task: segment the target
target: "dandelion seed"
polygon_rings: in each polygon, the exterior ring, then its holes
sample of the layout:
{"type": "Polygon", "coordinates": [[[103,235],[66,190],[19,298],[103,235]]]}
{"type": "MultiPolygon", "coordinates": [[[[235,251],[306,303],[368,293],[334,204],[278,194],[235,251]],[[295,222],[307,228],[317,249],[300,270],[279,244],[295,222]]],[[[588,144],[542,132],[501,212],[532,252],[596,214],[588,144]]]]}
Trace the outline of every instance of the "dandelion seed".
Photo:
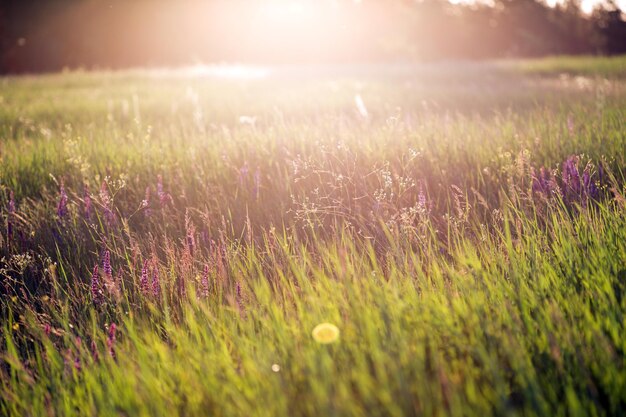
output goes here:
{"type": "Polygon", "coordinates": [[[315,341],[321,344],[329,344],[334,342],[338,340],[340,332],[338,328],[334,325],[329,323],[322,323],[313,328],[312,335],[315,341]]]}
{"type": "Polygon", "coordinates": [[[368,118],[369,114],[368,115],[368,111],[360,94],[356,94],[358,95],[355,95],[355,103],[358,111],[360,115],[364,118],[368,118]]]}
{"type": "Polygon", "coordinates": [[[243,115],[239,117],[239,123],[243,125],[248,125],[254,127],[256,123],[257,117],[255,116],[249,116],[243,115]]]}

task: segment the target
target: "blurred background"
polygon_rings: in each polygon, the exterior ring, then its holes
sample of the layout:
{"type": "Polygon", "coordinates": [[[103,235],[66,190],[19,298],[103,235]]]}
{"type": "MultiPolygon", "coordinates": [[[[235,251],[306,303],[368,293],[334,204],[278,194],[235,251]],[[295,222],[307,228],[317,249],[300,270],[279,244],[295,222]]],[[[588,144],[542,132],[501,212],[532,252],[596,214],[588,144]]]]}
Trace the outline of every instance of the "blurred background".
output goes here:
{"type": "Polygon", "coordinates": [[[177,0],[0,0],[0,73],[46,72],[72,68],[98,69],[155,66],[174,66],[224,62],[261,65],[348,64],[529,57],[564,54],[618,54],[626,52],[626,25],[623,12],[626,1],[574,0],[493,0],[489,1],[453,0],[177,0]]]}

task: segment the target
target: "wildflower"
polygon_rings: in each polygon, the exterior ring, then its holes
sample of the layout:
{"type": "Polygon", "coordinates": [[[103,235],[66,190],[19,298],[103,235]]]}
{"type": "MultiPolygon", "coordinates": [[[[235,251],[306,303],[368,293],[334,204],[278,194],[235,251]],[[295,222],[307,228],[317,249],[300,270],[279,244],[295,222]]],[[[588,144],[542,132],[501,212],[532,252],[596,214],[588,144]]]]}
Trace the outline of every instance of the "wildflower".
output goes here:
{"type": "Polygon", "coordinates": [[[186,245],[189,255],[193,257],[195,246],[195,228],[192,222],[188,210],[185,217],[186,240],[186,245]]]}
{"type": "Polygon", "coordinates": [[[248,176],[249,172],[248,162],[246,160],[239,170],[239,175],[238,180],[240,185],[243,186],[247,181],[248,176]]]}
{"type": "Polygon", "coordinates": [[[112,274],[113,276],[110,260],[110,254],[109,250],[106,250],[104,254],[102,266],[105,277],[111,280],[112,280],[112,274]]]}
{"type": "Polygon", "coordinates": [[[77,350],[77,354],[74,358],[73,364],[75,369],[78,371],[81,371],[80,350],[81,344],[82,342],[80,337],[76,337],[75,341],[75,345],[77,350]]]}
{"type": "Polygon", "coordinates": [[[107,186],[106,181],[102,181],[100,192],[100,197],[104,210],[104,216],[106,221],[109,226],[112,226],[115,222],[115,215],[113,211],[113,202],[108,190],[107,186]]]}
{"type": "Polygon", "coordinates": [[[255,126],[257,118],[256,116],[249,116],[243,115],[239,117],[239,123],[243,125],[249,125],[253,127],[255,126]]]}
{"type": "Polygon", "coordinates": [[[92,340],[91,345],[91,351],[94,361],[98,361],[99,359],[99,354],[96,342],[94,341],[96,340],[92,340]]]}
{"type": "Polygon", "coordinates": [[[158,269],[156,266],[153,268],[152,275],[152,295],[157,299],[160,295],[161,290],[159,277],[158,273],[158,269]]]}
{"type": "Polygon", "coordinates": [[[254,175],[254,195],[256,200],[258,200],[260,192],[261,179],[261,175],[260,170],[257,166],[257,168],[254,175]]]}
{"type": "Polygon", "coordinates": [[[14,192],[10,190],[9,197],[8,211],[7,228],[7,238],[10,239],[13,237],[13,224],[12,219],[16,210],[16,206],[14,196],[14,192]]]}
{"type": "Polygon", "coordinates": [[[556,183],[552,174],[550,171],[543,167],[541,167],[538,174],[536,173],[534,169],[531,169],[532,181],[532,188],[533,192],[542,194],[546,196],[550,196],[554,192],[556,188],[556,183]]]}
{"type": "Polygon", "coordinates": [[[107,346],[109,354],[112,358],[115,358],[115,350],[114,348],[116,340],[116,327],[115,323],[111,323],[109,327],[109,330],[107,340],[107,346]]]}
{"type": "Polygon", "coordinates": [[[567,118],[567,128],[570,135],[573,135],[574,133],[575,126],[573,117],[570,113],[567,118]]]}
{"type": "Polygon", "coordinates": [[[335,325],[328,323],[322,323],[313,328],[312,335],[315,341],[321,344],[329,344],[334,342],[338,340],[339,336],[339,329],[335,325]]]}
{"type": "Polygon", "coordinates": [[[16,210],[16,206],[14,196],[14,192],[12,191],[10,191],[9,196],[9,201],[8,212],[12,214],[13,212],[14,214],[16,210]]]}
{"type": "Polygon", "coordinates": [[[57,214],[59,218],[63,218],[66,216],[68,211],[67,208],[68,197],[63,183],[61,183],[60,188],[60,198],[57,207],[57,214]]]}
{"type": "Polygon", "coordinates": [[[85,185],[84,192],[84,216],[88,221],[91,217],[93,208],[92,207],[92,202],[88,187],[89,186],[85,185]]]}
{"type": "Polygon", "coordinates": [[[92,299],[95,305],[100,305],[103,301],[103,296],[100,283],[98,265],[95,265],[92,275],[91,280],[91,289],[92,299]]]}
{"type": "Polygon", "coordinates": [[[146,259],[144,262],[141,273],[140,284],[140,289],[142,293],[142,294],[147,295],[149,291],[149,261],[146,259]]]}
{"type": "Polygon", "coordinates": [[[585,193],[587,196],[595,200],[599,199],[599,190],[593,177],[591,173],[591,168],[588,164],[583,171],[583,180],[582,180],[585,193]]]}
{"type": "Polygon", "coordinates": [[[141,207],[145,209],[144,212],[144,216],[149,217],[152,213],[151,214],[150,203],[150,187],[146,187],[145,193],[145,197],[142,201],[141,207]]]}
{"type": "Polygon", "coordinates": [[[358,111],[360,115],[364,118],[368,118],[369,115],[366,107],[362,98],[358,93],[356,96],[355,94],[355,103],[358,111]]]}
{"type": "Polygon", "coordinates": [[[563,185],[566,192],[572,194],[579,195],[581,186],[580,177],[578,170],[578,164],[579,160],[577,156],[571,156],[563,163],[562,176],[563,185]]]}
{"type": "Polygon", "coordinates": [[[170,194],[165,192],[164,190],[162,176],[158,174],[157,181],[157,195],[159,198],[160,203],[162,207],[164,207],[171,203],[172,203],[172,198],[170,194]]]}
{"type": "Polygon", "coordinates": [[[203,273],[200,284],[201,284],[201,295],[203,298],[207,298],[209,294],[209,266],[205,264],[204,268],[203,273]]]}

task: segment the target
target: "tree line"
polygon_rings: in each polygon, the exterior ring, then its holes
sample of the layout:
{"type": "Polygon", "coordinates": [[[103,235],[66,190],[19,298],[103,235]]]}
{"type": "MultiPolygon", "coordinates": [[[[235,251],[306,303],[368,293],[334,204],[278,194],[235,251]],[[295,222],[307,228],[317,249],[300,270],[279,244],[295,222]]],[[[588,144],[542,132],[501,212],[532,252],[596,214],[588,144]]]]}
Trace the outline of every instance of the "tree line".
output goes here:
{"type": "Polygon", "coordinates": [[[289,63],[341,63],[460,59],[482,59],[512,57],[528,57],[563,54],[620,54],[626,52],[626,23],[623,13],[614,1],[606,1],[589,14],[582,13],[578,0],[566,0],[551,8],[543,0],[494,0],[487,4],[482,2],[453,5],[448,0],[317,0],[318,21],[308,21],[312,27],[303,28],[293,16],[294,24],[276,28],[279,24],[270,20],[260,23],[256,14],[262,0],[3,0],[0,4],[0,73],[55,71],[66,67],[105,68],[156,65],[170,65],[221,61],[270,64],[289,63]]]}

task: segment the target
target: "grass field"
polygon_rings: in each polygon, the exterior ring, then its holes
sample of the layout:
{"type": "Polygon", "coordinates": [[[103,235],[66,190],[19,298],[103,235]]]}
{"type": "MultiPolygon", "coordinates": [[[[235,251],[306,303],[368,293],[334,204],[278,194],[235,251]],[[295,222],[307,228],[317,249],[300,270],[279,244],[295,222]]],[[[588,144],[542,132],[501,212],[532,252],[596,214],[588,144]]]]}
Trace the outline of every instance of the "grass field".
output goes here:
{"type": "Polygon", "coordinates": [[[170,71],[85,72],[0,78],[0,279],[1,285],[0,414],[10,416],[613,416],[626,415],[626,57],[608,59],[568,58],[521,62],[382,67],[358,71],[330,68],[307,72],[284,68],[259,79],[227,79],[170,71]],[[320,323],[330,323],[325,332],[311,333],[320,323]]]}

